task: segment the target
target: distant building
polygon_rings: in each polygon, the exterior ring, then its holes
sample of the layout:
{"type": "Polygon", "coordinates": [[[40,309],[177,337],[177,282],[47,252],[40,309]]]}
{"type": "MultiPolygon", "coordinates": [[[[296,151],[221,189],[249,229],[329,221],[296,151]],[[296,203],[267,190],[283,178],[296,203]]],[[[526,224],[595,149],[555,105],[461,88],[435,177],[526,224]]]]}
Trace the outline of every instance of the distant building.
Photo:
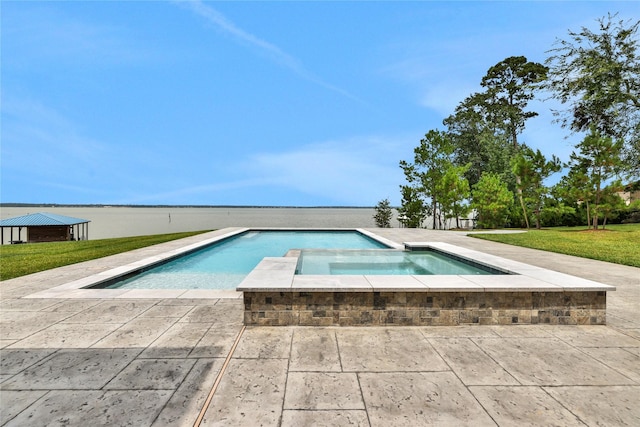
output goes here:
{"type": "Polygon", "coordinates": [[[634,201],[640,200],[640,181],[633,182],[635,183],[630,183],[625,186],[623,191],[617,193],[623,200],[628,207],[634,201]]]}
{"type": "Polygon", "coordinates": [[[88,226],[89,220],[82,219],[48,213],[37,213],[6,219],[0,221],[0,243],[5,244],[5,229],[9,229],[7,234],[8,242],[12,244],[78,240],[88,240],[88,226]],[[26,228],[26,235],[24,241],[22,235],[22,229],[26,228]],[[17,236],[14,236],[14,232],[17,228],[17,236]]]}

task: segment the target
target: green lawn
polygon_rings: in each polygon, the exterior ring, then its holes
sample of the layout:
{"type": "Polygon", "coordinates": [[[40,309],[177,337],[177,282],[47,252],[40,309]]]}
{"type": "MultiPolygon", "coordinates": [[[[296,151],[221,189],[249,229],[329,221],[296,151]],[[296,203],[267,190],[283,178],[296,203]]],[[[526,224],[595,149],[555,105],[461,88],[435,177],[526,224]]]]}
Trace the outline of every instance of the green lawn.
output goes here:
{"type": "Polygon", "coordinates": [[[587,231],[585,227],[562,227],[539,230],[531,230],[526,233],[512,234],[471,234],[473,237],[498,242],[576,256],[632,266],[640,268],[640,224],[625,224],[621,225],[607,225],[606,230],[592,231],[587,231]]]}
{"type": "Polygon", "coordinates": [[[198,231],[157,235],[141,236],[95,240],[11,245],[0,245],[0,280],[5,280],[53,268],[107,256],[161,243],[202,233],[206,231],[198,231]]]}

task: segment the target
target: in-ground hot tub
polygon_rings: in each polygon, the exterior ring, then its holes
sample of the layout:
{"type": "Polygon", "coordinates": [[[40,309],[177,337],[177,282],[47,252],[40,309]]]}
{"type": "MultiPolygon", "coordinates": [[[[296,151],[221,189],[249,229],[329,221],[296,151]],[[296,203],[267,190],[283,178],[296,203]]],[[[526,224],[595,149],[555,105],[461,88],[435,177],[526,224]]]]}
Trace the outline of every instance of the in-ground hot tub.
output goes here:
{"type": "Polygon", "coordinates": [[[302,249],[298,258],[296,274],[309,275],[475,275],[508,274],[502,271],[483,265],[466,261],[435,250],[416,251],[398,250],[357,250],[317,249],[302,249]]]}
{"type": "Polygon", "coordinates": [[[614,287],[444,243],[435,242],[425,243],[404,243],[407,251],[432,251],[452,257],[464,263],[489,269],[493,274],[411,274],[398,270],[397,274],[380,274],[375,262],[369,262],[372,270],[367,270],[366,262],[349,262],[350,269],[357,264],[358,274],[350,274],[343,268],[338,268],[339,273],[318,275],[296,274],[301,251],[291,251],[287,257],[264,259],[236,289],[243,292],[245,307],[244,320],[246,325],[384,326],[393,325],[440,326],[503,324],[578,324],[598,325],[606,323],[606,291],[615,291],[614,287]]]}

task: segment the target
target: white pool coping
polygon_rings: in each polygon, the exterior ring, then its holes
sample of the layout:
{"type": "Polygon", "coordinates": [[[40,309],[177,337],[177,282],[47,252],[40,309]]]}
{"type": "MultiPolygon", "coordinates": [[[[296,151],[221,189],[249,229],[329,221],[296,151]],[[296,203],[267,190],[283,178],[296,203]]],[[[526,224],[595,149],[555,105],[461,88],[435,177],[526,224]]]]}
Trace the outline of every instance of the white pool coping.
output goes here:
{"type": "MultiPolygon", "coordinates": [[[[394,249],[415,248],[434,249],[509,273],[508,275],[392,275],[295,275],[298,258],[290,256],[264,258],[247,276],[235,290],[195,289],[104,289],[91,287],[107,282],[225,239],[249,231],[272,230],[295,230],[288,228],[237,228],[227,233],[95,274],[26,296],[25,298],[60,298],[64,299],[83,298],[153,299],[170,298],[194,299],[203,298],[220,298],[237,299],[242,298],[244,292],[294,291],[317,292],[389,292],[398,291],[421,292],[498,292],[528,291],[539,292],[599,291],[615,291],[615,287],[565,274],[441,242],[408,242],[401,245],[363,229],[353,229],[394,249]]],[[[336,229],[313,229],[313,231],[331,231],[336,229]]]]}
{"type": "Polygon", "coordinates": [[[565,274],[442,242],[408,242],[403,245],[407,248],[433,250],[442,252],[507,273],[503,275],[295,275],[298,257],[265,257],[235,290],[246,292],[476,292],[552,292],[615,291],[615,287],[597,282],[565,274]]]}
{"type": "Polygon", "coordinates": [[[195,299],[237,299],[242,298],[242,292],[234,290],[200,289],[112,289],[90,288],[103,283],[108,282],[122,276],[148,268],[165,261],[212,244],[225,239],[252,230],[249,228],[239,228],[223,234],[153,256],[149,257],[76,280],[49,289],[25,296],[25,298],[45,298],[82,299],[105,298],[130,299],[160,299],[164,298],[195,299]]]}

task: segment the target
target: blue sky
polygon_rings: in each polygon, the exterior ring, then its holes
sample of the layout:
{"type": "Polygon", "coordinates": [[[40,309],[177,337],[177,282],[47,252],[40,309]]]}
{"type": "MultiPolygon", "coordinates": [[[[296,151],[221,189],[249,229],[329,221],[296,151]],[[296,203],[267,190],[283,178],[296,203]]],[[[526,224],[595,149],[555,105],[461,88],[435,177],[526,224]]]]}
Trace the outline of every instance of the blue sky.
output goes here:
{"type": "MultiPolygon", "coordinates": [[[[405,181],[397,162],[412,159],[412,150],[429,129],[443,129],[442,122],[466,96],[480,89],[479,83],[489,67],[509,56],[523,55],[533,61],[544,62],[556,38],[566,38],[568,29],[597,28],[596,18],[617,12],[622,19],[639,18],[639,2],[183,2],[1,1],[1,202],[52,203],[346,206],[372,206],[384,198],[399,204],[399,185],[405,181]]],[[[559,106],[550,101],[535,101],[530,107],[541,115],[529,121],[521,141],[567,161],[572,140],[565,139],[567,132],[552,122],[551,109],[559,106]]]]}

